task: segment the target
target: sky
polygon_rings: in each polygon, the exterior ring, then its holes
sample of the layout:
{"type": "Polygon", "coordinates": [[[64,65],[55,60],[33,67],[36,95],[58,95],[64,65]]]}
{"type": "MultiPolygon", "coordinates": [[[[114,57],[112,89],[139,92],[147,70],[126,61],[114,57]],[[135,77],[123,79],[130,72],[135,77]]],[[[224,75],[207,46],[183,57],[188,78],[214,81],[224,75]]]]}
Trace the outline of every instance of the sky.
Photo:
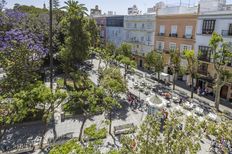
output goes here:
{"type": "MultiPolygon", "coordinates": [[[[78,0],[80,3],[85,4],[89,11],[90,9],[95,7],[95,5],[98,5],[100,9],[101,9],[103,13],[107,13],[108,11],[112,11],[119,15],[123,15],[127,14],[127,9],[135,4],[142,12],[142,13],[146,13],[147,8],[154,6],[156,2],[162,1],[170,5],[179,5],[180,3],[180,1],[182,1],[182,4],[187,5],[189,2],[191,6],[192,5],[196,4],[198,1],[198,0],[78,0]]],[[[48,8],[48,4],[49,0],[6,0],[7,2],[7,8],[12,8],[16,2],[22,5],[32,5],[38,7],[43,7],[44,2],[48,8]]],[[[60,5],[63,6],[64,6],[64,1],[67,1],[65,0],[60,0],[60,5]]],[[[232,0],[227,0],[228,3],[232,3],[232,0]]]]}

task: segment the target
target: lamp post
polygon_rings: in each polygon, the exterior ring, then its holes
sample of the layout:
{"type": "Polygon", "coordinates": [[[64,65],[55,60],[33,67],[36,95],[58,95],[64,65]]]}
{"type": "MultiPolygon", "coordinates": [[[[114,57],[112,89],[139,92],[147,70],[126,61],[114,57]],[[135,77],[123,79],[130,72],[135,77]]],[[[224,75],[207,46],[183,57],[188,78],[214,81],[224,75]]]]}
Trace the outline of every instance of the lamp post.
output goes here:
{"type": "Polygon", "coordinates": [[[49,0],[49,49],[50,65],[50,88],[53,93],[53,56],[52,41],[52,35],[53,37],[52,30],[52,0],[49,0]]]}

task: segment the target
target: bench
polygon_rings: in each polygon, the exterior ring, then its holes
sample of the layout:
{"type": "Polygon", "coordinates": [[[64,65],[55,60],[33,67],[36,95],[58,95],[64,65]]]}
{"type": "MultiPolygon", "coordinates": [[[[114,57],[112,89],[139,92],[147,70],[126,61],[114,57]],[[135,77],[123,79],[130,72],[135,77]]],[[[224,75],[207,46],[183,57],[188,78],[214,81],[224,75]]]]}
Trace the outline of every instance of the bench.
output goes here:
{"type": "Polygon", "coordinates": [[[130,123],[128,124],[116,126],[114,126],[114,134],[116,135],[125,134],[134,133],[135,131],[135,127],[133,123],[130,123]]]}

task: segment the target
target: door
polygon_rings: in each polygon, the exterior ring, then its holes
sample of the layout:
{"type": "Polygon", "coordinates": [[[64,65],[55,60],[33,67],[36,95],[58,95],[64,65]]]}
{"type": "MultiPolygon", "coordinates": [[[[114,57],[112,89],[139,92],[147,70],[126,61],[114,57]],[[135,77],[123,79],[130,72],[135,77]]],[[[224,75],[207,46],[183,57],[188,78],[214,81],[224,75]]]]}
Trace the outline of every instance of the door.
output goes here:
{"type": "Polygon", "coordinates": [[[225,85],[221,88],[220,97],[226,99],[227,99],[228,88],[229,87],[225,85]]]}
{"type": "Polygon", "coordinates": [[[140,59],[139,63],[139,67],[143,67],[143,61],[140,59]]]}

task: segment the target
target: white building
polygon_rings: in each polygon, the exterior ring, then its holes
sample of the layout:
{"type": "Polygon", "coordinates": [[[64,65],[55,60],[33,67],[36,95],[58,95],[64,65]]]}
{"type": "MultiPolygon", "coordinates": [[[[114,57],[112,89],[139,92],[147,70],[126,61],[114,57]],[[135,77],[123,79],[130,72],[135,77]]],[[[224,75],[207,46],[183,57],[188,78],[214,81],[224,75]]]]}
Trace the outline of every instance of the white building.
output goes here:
{"type": "Polygon", "coordinates": [[[166,6],[164,2],[159,2],[155,4],[156,5],[150,8],[147,8],[147,13],[156,13],[157,10],[167,7],[166,6]]]}
{"type": "Polygon", "coordinates": [[[200,12],[216,11],[218,11],[223,10],[223,9],[226,4],[226,0],[200,0],[199,4],[200,6],[200,12]]]}
{"type": "Polygon", "coordinates": [[[155,19],[156,15],[154,14],[146,14],[142,15],[129,15],[124,17],[124,26],[126,37],[126,42],[132,45],[132,52],[136,59],[139,67],[143,67],[144,63],[144,58],[146,54],[153,50],[154,50],[155,28],[155,19]]]}
{"type": "MultiPolygon", "coordinates": [[[[212,62],[212,50],[209,46],[209,42],[211,38],[213,32],[217,32],[217,33],[222,35],[225,42],[229,42],[232,46],[232,11],[228,10],[220,11],[213,11],[200,13],[198,17],[196,35],[195,52],[197,53],[201,52],[199,59],[201,62],[200,69],[199,67],[199,72],[201,76],[198,81],[198,86],[205,88],[206,87],[210,88],[212,91],[213,84],[212,80],[215,76],[215,71],[212,62]]],[[[232,89],[231,84],[227,84],[221,88],[221,97],[227,99],[232,99],[232,89]]],[[[232,70],[231,64],[229,68],[232,70]]]]}
{"type": "Polygon", "coordinates": [[[124,27],[123,21],[124,23],[124,16],[108,16],[110,17],[106,17],[106,38],[107,42],[109,42],[114,43],[116,47],[119,47],[121,44],[125,39],[125,31],[123,25],[124,27]]]}
{"type": "Polygon", "coordinates": [[[140,12],[137,7],[138,6],[134,5],[130,8],[128,8],[128,15],[136,15],[140,14],[140,12]]]}

